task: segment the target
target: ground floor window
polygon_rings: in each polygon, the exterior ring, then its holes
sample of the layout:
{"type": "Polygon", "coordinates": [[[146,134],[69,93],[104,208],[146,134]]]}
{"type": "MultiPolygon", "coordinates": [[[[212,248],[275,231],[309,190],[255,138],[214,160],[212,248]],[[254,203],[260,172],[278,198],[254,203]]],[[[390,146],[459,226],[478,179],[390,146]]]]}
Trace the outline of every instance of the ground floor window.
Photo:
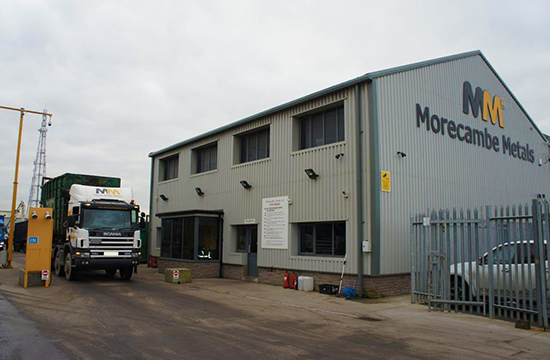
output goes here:
{"type": "Polygon", "coordinates": [[[166,258],[203,261],[208,260],[219,260],[220,219],[217,217],[185,216],[186,217],[166,218],[161,220],[161,256],[166,258]]]}
{"type": "Polygon", "coordinates": [[[345,222],[332,222],[328,223],[305,223],[299,224],[299,253],[303,255],[334,256],[344,256],[346,252],[346,233],[345,222]]]}

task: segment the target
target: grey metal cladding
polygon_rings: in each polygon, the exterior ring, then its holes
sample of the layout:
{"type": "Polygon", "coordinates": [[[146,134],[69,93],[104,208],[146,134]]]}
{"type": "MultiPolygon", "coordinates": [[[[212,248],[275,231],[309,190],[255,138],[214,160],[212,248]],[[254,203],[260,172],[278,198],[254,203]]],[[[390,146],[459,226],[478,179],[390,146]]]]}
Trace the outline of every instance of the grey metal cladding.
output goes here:
{"type": "MultiPolygon", "coordinates": [[[[299,222],[341,220],[346,220],[348,263],[346,273],[357,272],[357,231],[355,215],[356,199],[355,148],[355,103],[354,88],[350,87],[300,104],[197,140],[153,157],[156,174],[160,158],[176,153],[180,154],[179,179],[160,183],[154,178],[152,214],[191,209],[224,210],[224,229],[223,262],[233,264],[246,264],[246,254],[236,252],[236,238],[233,225],[243,224],[245,219],[255,219],[259,224],[262,214],[262,199],[277,196],[289,196],[293,203],[289,207],[289,250],[277,250],[258,248],[258,266],[288,269],[335,272],[341,271],[342,258],[305,256],[297,256],[297,234],[291,234],[299,222]],[[345,114],[345,141],[328,145],[293,152],[293,122],[296,115],[332,104],[343,103],[345,114]],[[270,124],[270,158],[234,165],[234,135],[270,124]],[[201,174],[191,175],[191,149],[214,141],[218,142],[217,170],[201,174]],[[310,180],[303,170],[308,168],[314,169],[320,176],[317,180],[310,180]],[[242,179],[253,185],[250,190],[246,190],[239,184],[242,179]],[[200,187],[204,193],[203,197],[196,196],[195,187],[200,187]],[[157,197],[162,193],[170,199],[165,202],[157,197]],[[338,153],[345,153],[344,157],[334,158],[338,153]],[[343,191],[350,195],[346,199],[343,195],[343,191]]],[[[160,226],[160,219],[152,217],[153,228],[160,226]]],[[[152,244],[156,235],[154,231],[152,244]]]]}
{"type": "Polygon", "coordinates": [[[409,215],[429,208],[462,207],[527,203],[539,193],[548,194],[549,184],[549,165],[538,166],[538,159],[547,157],[549,152],[545,141],[524,111],[486,62],[484,58],[480,55],[397,73],[375,79],[377,103],[380,169],[392,172],[392,192],[380,194],[381,250],[381,274],[402,273],[409,272],[409,215]],[[501,140],[500,152],[489,150],[426,130],[425,123],[419,128],[416,123],[416,103],[430,108],[430,113],[481,130],[486,129],[501,140]],[[478,86],[505,100],[505,129],[498,126],[462,112],[462,91],[464,81],[469,81],[474,88],[478,86]],[[524,146],[528,143],[535,152],[535,163],[530,163],[502,153],[502,138],[503,134],[524,146]],[[407,153],[403,159],[397,155],[398,150],[407,153]]]}

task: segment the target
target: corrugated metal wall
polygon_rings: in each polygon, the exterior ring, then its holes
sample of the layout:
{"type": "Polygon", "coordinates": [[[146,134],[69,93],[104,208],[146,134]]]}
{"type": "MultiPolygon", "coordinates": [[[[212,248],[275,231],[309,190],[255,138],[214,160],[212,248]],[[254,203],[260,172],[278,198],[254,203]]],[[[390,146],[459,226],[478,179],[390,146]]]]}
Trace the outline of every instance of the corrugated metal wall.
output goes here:
{"type": "MultiPolygon", "coordinates": [[[[327,257],[297,256],[298,243],[296,222],[346,220],[348,264],[346,272],[350,273],[357,272],[356,188],[355,153],[356,148],[355,133],[355,102],[354,89],[350,88],[291,108],[259,120],[248,123],[165,154],[161,158],[180,152],[179,179],[158,184],[158,158],[154,159],[155,173],[153,192],[153,214],[191,209],[224,210],[224,245],[223,263],[246,264],[246,254],[236,253],[236,240],[230,226],[244,223],[245,218],[261,221],[262,199],[277,196],[289,196],[293,203],[289,207],[289,250],[258,249],[258,266],[291,269],[331,272],[341,272],[342,258],[327,257]],[[293,125],[293,116],[333,103],[343,102],[345,109],[345,142],[298,151],[293,151],[293,125]],[[270,123],[270,158],[245,164],[233,165],[233,156],[235,135],[262,126],[270,123]],[[191,162],[191,149],[218,140],[218,171],[190,176],[191,162]],[[308,168],[314,169],[320,176],[316,181],[310,180],[303,170],[308,168]],[[247,191],[239,183],[242,179],[252,184],[252,189],[247,191]],[[195,187],[200,187],[206,194],[199,198],[195,192],[195,187]],[[169,197],[168,203],[157,198],[160,193],[169,197]],[[336,159],[335,154],[344,153],[344,157],[336,159]],[[348,199],[343,196],[343,190],[349,194],[348,199]]],[[[160,227],[160,220],[152,215],[152,228],[160,227]]],[[[151,243],[155,245],[156,231],[152,231],[153,239],[151,243]]],[[[159,249],[152,248],[153,254],[159,254],[159,249]]]]}
{"type": "Polygon", "coordinates": [[[380,273],[385,274],[409,272],[409,214],[432,208],[453,207],[470,207],[486,205],[517,204],[528,202],[539,193],[548,194],[550,176],[548,163],[540,168],[537,160],[550,154],[541,137],[509,94],[481,57],[476,56],[383,77],[375,80],[378,111],[380,154],[380,170],[392,171],[392,193],[381,193],[380,205],[381,217],[381,246],[380,273]],[[500,152],[490,151],[477,146],[426,131],[425,125],[419,129],[416,125],[416,103],[429,107],[431,113],[482,130],[486,127],[493,136],[498,136],[501,142],[500,152]],[[477,86],[503,98],[506,106],[504,111],[505,129],[475,117],[462,113],[462,90],[464,81],[469,81],[473,88],[477,86]],[[502,153],[502,135],[508,136],[524,145],[528,143],[535,151],[535,164],[522,161],[502,153]],[[407,153],[406,158],[400,158],[397,154],[398,150],[407,153]]]}

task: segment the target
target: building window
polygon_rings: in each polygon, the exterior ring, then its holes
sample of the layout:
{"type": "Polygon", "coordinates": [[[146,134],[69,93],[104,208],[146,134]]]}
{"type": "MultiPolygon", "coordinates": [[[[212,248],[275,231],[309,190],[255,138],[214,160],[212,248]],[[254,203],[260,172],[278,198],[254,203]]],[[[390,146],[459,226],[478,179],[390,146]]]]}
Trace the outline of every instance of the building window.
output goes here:
{"type": "Polygon", "coordinates": [[[161,256],[167,258],[189,260],[219,260],[219,231],[220,233],[219,220],[217,217],[186,216],[177,218],[162,219],[161,226],[161,256]]]}
{"type": "Polygon", "coordinates": [[[346,237],[345,222],[336,222],[332,223],[305,223],[299,225],[299,253],[305,255],[330,256],[344,256],[346,252],[346,237]]]}
{"type": "Polygon", "coordinates": [[[269,140],[270,130],[268,128],[241,136],[240,137],[240,163],[243,163],[261,159],[268,158],[270,145],[269,140]]]}
{"type": "Polygon", "coordinates": [[[217,143],[205,147],[194,150],[196,153],[196,162],[195,173],[200,173],[218,169],[217,168],[217,143]]]}
{"type": "Polygon", "coordinates": [[[159,164],[159,182],[165,181],[173,179],[178,178],[179,159],[179,155],[178,154],[162,159],[160,159],[159,164]]]}
{"type": "Polygon", "coordinates": [[[344,106],[342,106],[303,117],[299,119],[300,133],[300,149],[305,149],[324,145],[342,141],[345,139],[344,134],[344,106]]]}

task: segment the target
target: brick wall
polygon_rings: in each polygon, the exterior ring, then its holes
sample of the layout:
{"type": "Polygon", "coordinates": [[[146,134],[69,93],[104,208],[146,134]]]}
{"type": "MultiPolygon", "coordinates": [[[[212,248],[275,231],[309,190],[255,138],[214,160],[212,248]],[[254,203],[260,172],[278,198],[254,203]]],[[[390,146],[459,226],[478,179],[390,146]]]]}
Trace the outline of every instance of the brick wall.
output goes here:
{"type": "Polygon", "coordinates": [[[242,280],[242,278],[246,276],[247,272],[247,268],[246,266],[227,264],[223,264],[222,273],[223,271],[223,278],[242,280]]]}
{"type": "MultiPolygon", "coordinates": [[[[410,293],[410,274],[400,274],[398,275],[374,276],[363,276],[363,283],[364,294],[370,297],[403,295],[410,293]]],[[[160,273],[164,273],[165,268],[188,268],[192,270],[194,279],[215,278],[219,278],[219,263],[210,263],[188,262],[184,260],[174,260],[158,259],[158,269],[160,273]]],[[[293,271],[300,276],[310,276],[314,278],[314,288],[317,292],[319,284],[330,284],[339,285],[340,274],[308,271],[293,271]]],[[[271,268],[265,268],[259,267],[259,283],[269,284],[277,286],[283,286],[283,278],[286,270],[271,268]]],[[[247,266],[224,264],[222,269],[224,278],[240,280],[247,275],[247,266]]],[[[356,287],[357,279],[356,275],[345,274],[344,277],[343,287],[347,286],[356,287]]]]}
{"type": "Polygon", "coordinates": [[[219,278],[219,263],[210,263],[191,262],[183,260],[174,260],[158,259],[158,273],[164,273],[165,268],[187,268],[192,270],[192,275],[194,279],[219,278]]]}
{"type": "MultiPolygon", "coordinates": [[[[398,274],[400,275],[376,276],[363,276],[363,285],[364,293],[370,297],[385,296],[391,296],[409,294],[410,290],[410,274],[398,274]]],[[[309,276],[314,278],[314,289],[317,290],[320,284],[331,284],[338,285],[340,280],[340,274],[305,271],[294,271],[298,276],[309,276]]],[[[259,267],[259,282],[279,286],[283,286],[283,278],[286,270],[271,268],[263,268],[259,267]]],[[[343,284],[344,287],[349,286],[356,288],[357,276],[345,274],[343,284]]]]}

